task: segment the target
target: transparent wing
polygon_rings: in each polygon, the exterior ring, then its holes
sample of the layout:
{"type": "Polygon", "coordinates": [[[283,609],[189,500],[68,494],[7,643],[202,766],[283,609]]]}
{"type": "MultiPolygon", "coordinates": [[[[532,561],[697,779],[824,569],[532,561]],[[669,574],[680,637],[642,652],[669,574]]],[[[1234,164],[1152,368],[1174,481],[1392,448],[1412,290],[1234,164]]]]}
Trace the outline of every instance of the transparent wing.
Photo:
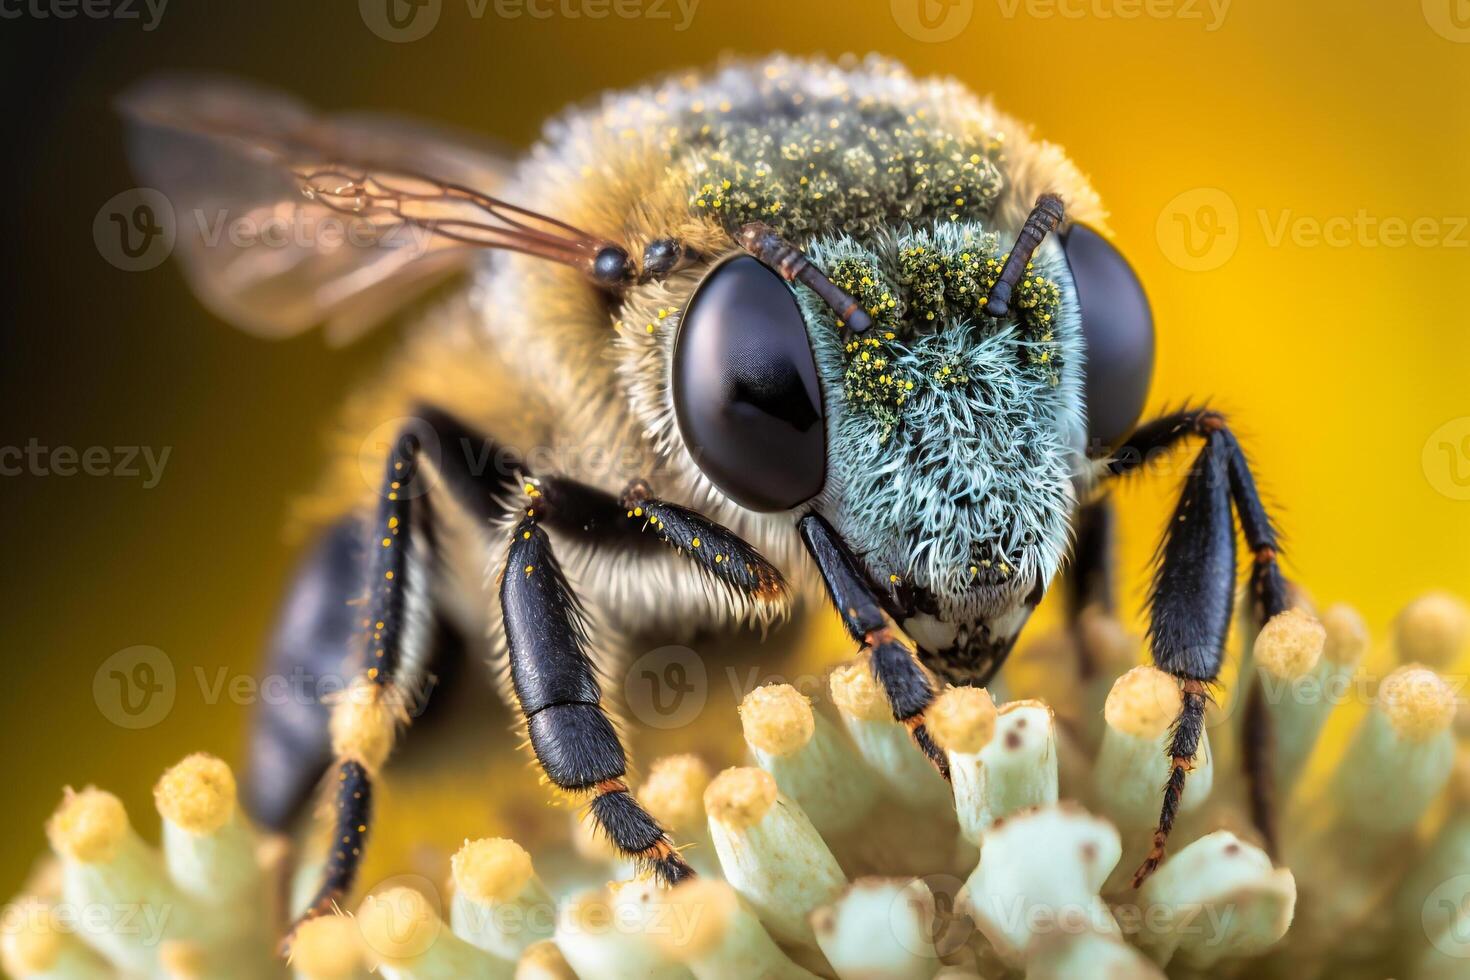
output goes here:
{"type": "Polygon", "coordinates": [[[427,287],[466,267],[475,248],[507,248],[589,268],[605,243],[569,226],[489,196],[509,172],[506,156],[467,137],[392,118],[361,115],[322,117],[282,94],[234,82],[189,76],[148,81],[125,95],[120,104],[130,128],[129,152],[140,178],[170,200],[177,229],[176,253],[194,290],[215,313],[253,334],[289,337],[321,323],[333,342],[347,342],[392,313],[427,287]]]}

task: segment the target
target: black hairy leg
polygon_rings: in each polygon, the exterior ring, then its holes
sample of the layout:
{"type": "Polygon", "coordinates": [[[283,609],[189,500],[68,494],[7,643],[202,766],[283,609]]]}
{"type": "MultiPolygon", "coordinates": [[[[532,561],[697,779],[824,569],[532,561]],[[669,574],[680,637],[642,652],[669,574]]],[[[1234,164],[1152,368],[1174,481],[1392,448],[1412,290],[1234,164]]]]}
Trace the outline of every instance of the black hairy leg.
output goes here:
{"type": "Polygon", "coordinates": [[[589,814],[617,848],[669,886],[694,874],[664,831],[630,794],[626,782],[626,755],[616,731],[600,705],[601,697],[582,610],[555,556],[546,528],[592,546],[624,549],[669,546],[689,557],[707,574],[754,601],[773,601],[785,595],[787,586],[777,570],[732,531],[690,510],[655,498],[646,482],[636,479],[619,498],[570,479],[549,476],[527,480],[528,505],[524,518],[515,526],[499,587],[512,679],[534,753],[550,781],[567,792],[590,795],[589,814]]]}
{"type": "MultiPolygon", "coordinates": [[[[360,516],[349,516],[332,523],[304,557],[292,581],[268,647],[263,675],[300,685],[300,696],[261,699],[251,717],[248,746],[249,763],[243,787],[244,804],[255,824],[275,833],[289,833],[306,811],[314,791],[333,761],[330,732],[331,699],[309,696],[327,683],[355,672],[366,624],[360,598],[367,593],[368,526],[360,516]]],[[[448,615],[435,615],[426,649],[426,674],[433,675],[435,686],[469,667],[469,643],[448,615]]],[[[427,713],[433,711],[426,680],[418,693],[418,707],[427,713]]],[[[425,715],[415,716],[416,726],[425,715]]]]}
{"type": "MultiPolygon", "coordinates": [[[[1253,616],[1262,623],[1288,607],[1287,585],[1279,567],[1277,538],[1239,444],[1220,414],[1206,409],[1171,414],[1140,427],[1108,466],[1113,475],[1131,472],[1189,436],[1200,437],[1205,442],[1185,481],[1182,495],[1165,534],[1151,597],[1149,636],[1155,664],[1181,681],[1184,699],[1169,748],[1171,766],[1152,850],[1134,876],[1137,887],[1161,864],[1188,773],[1202,733],[1209,686],[1218,675],[1231,616],[1236,569],[1234,512],[1252,555],[1249,592],[1253,616]]],[[[1275,851],[1274,810],[1271,797],[1270,721],[1254,689],[1246,694],[1243,755],[1251,791],[1252,816],[1269,849],[1275,851]]]]}
{"type": "Polygon", "coordinates": [[[374,778],[384,763],[400,728],[407,724],[409,685],[399,685],[399,669],[403,665],[406,635],[415,628],[414,617],[423,613],[410,605],[422,601],[420,576],[426,576],[427,500],[405,490],[417,480],[419,443],[415,436],[403,434],[390,451],[382,494],[369,530],[376,546],[368,549],[367,597],[359,630],[365,635],[362,669],[332,709],[329,725],[334,774],[331,793],[332,831],[321,881],[300,921],[333,912],[354,883],[362,858],[371,817],[374,778]]]}
{"type": "Polygon", "coordinates": [[[852,556],[828,522],[817,514],[808,514],[798,521],[799,531],[821,574],[831,598],[849,635],[867,648],[874,677],[885,692],[895,719],[909,728],[915,742],[944,778],[949,779],[948,759],[924,726],[924,713],[936,696],[934,682],[916,658],[914,645],[893,620],[865,580],[852,556]]]}
{"type": "Polygon", "coordinates": [[[530,480],[534,515],[548,528],[594,546],[634,550],[658,548],[661,544],[687,556],[706,574],[731,588],[736,594],[755,602],[784,602],[789,591],[783,576],[758,551],[729,529],[688,508],[656,498],[646,480],[633,480],[619,497],[564,477],[549,476],[530,480]]]}
{"type": "Polygon", "coordinates": [[[618,734],[604,711],[581,608],[555,557],[545,531],[538,522],[545,505],[534,497],[526,517],[515,526],[499,588],[512,681],[534,753],[545,775],[560,789],[576,794],[590,794],[589,814],[615,846],[665,884],[674,884],[694,874],[662,828],[631,796],[626,781],[626,757],[618,734]]]}
{"type": "MultiPolygon", "coordinates": [[[[365,597],[352,607],[361,657],[360,671],[332,707],[328,724],[332,762],[329,778],[332,830],[326,864],[316,892],[298,922],[333,911],[353,886],[362,860],[371,821],[374,782],[402,729],[420,706],[429,686],[428,663],[437,621],[433,598],[435,544],[429,504],[441,485],[455,504],[481,520],[488,520],[500,510],[493,501],[514,486],[500,472],[477,472],[469,464],[468,439],[488,447],[484,440],[451,416],[431,407],[418,407],[415,420],[399,433],[389,451],[377,505],[367,525],[366,540],[358,553],[365,597]],[[425,464],[421,434],[431,434],[441,448],[436,486],[425,464]]],[[[495,457],[506,471],[518,468],[520,462],[497,451],[495,457]]],[[[349,571],[338,569],[338,579],[354,578],[349,571]]]]}

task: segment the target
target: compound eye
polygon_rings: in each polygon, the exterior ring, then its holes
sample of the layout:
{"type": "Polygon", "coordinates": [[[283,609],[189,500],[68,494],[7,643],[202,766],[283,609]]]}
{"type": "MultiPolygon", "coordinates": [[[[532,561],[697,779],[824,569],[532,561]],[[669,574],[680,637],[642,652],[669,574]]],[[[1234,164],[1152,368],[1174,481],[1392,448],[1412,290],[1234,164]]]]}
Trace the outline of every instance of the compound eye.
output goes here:
{"type": "Polygon", "coordinates": [[[1126,259],[1102,236],[1084,225],[1074,224],[1062,235],[1063,248],[1076,286],[1086,347],[1085,395],[1087,408],[1090,448],[1113,448],[1129,435],[1140,415],[1149,390],[1154,362],[1154,334],[1151,310],[1139,280],[1126,259]]]}
{"type": "Polygon", "coordinates": [[[824,485],[826,468],[824,418],[816,367],[805,324],[793,292],[779,276],[751,256],[737,255],[711,269],[696,289],[681,320],[673,355],[673,398],[679,429],[693,458],[711,482],[742,507],[765,512],[790,509],[817,495],[824,485]]]}

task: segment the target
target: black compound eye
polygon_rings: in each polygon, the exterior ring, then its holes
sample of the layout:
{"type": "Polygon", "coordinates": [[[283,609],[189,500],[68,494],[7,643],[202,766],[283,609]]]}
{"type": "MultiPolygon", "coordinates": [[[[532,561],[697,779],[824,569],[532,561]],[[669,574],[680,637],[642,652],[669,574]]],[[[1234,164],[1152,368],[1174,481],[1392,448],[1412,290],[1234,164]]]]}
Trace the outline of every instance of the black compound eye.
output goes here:
{"type": "Polygon", "coordinates": [[[1076,286],[1086,347],[1086,398],[1090,447],[1114,447],[1129,434],[1140,415],[1150,387],[1154,358],[1154,334],[1151,310],[1141,284],[1126,259],[1102,235],[1083,225],[1075,224],[1062,236],[1063,247],[1076,286]]]}
{"type": "Polygon", "coordinates": [[[751,256],[737,255],[715,266],[699,284],[681,320],[673,357],[673,399],[681,435],[702,472],[725,494],[747,509],[770,512],[792,508],[819,494],[824,484],[826,468],[824,417],[816,367],[804,320],[792,291],[779,276],[751,256]]]}

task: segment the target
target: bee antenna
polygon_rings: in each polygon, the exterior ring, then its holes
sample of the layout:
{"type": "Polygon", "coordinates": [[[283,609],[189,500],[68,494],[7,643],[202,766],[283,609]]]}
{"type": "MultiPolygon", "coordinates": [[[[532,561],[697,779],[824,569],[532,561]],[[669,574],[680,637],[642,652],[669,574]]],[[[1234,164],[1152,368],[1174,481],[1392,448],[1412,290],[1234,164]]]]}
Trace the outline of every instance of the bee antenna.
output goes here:
{"type": "Polygon", "coordinates": [[[998,318],[1006,316],[1014,289],[1021,280],[1032,257],[1046,235],[1057,228],[1065,216],[1065,209],[1061,198],[1054,194],[1046,193],[1039,196],[1032,210],[1026,219],[984,307],[985,312],[989,317],[998,318]]]}
{"type": "Polygon", "coordinates": [[[777,273],[788,282],[798,281],[812,289],[836,314],[839,320],[853,333],[863,333],[871,327],[872,319],[856,300],[826,277],[799,248],[784,239],[770,226],[761,222],[753,222],[743,226],[736,237],[739,244],[758,260],[777,273]]]}

